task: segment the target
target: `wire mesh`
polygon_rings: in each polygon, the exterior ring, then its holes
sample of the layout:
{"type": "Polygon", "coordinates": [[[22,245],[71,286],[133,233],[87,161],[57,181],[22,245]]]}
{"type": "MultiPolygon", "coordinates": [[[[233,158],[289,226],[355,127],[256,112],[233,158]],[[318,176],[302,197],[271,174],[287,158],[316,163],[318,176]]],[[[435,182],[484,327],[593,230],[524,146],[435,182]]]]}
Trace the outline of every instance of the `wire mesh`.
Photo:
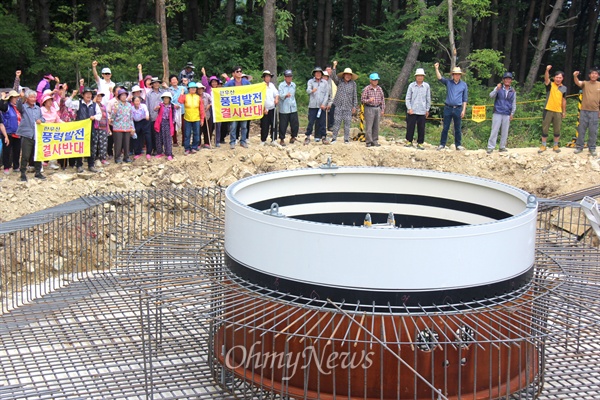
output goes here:
{"type": "MultiPolygon", "coordinates": [[[[534,277],[530,285],[508,295],[489,296],[492,301],[405,308],[376,304],[347,304],[283,293],[259,287],[232,275],[223,264],[222,190],[215,188],[105,194],[73,212],[54,210],[51,217],[0,226],[2,303],[0,322],[0,398],[244,398],[267,399],[350,397],[340,391],[339,381],[348,380],[347,371],[335,370],[336,383],[330,384],[320,375],[303,374],[302,394],[281,379],[271,379],[270,371],[250,365],[245,374],[227,366],[221,353],[224,339],[231,345],[260,341],[267,349],[285,337],[283,351],[290,351],[291,343],[304,349],[312,343],[317,357],[326,354],[325,347],[344,349],[380,347],[372,362],[381,370],[383,359],[392,357],[395,365],[386,374],[362,376],[359,386],[403,382],[402,372],[414,368],[408,386],[428,391],[424,398],[439,399],[450,398],[449,387],[455,377],[446,372],[450,354],[467,368],[491,370],[503,356],[522,366],[516,376],[520,388],[508,394],[507,374],[498,373],[479,398],[542,399],[600,399],[600,314],[597,296],[600,262],[599,244],[576,201],[578,196],[541,202],[534,277]],[[441,372],[441,381],[422,372],[420,354],[429,354],[428,368],[441,372]],[[64,254],[62,267],[57,270],[51,266],[59,255],[64,254]],[[402,362],[391,354],[410,355],[402,362]],[[482,364],[486,353],[498,355],[482,364]]],[[[475,391],[473,382],[456,390],[461,394],[475,391]]],[[[397,389],[388,398],[408,399],[397,389]]],[[[583,194],[598,197],[600,192],[591,188],[583,194]]],[[[263,250],[268,257],[268,244],[263,250]]]]}

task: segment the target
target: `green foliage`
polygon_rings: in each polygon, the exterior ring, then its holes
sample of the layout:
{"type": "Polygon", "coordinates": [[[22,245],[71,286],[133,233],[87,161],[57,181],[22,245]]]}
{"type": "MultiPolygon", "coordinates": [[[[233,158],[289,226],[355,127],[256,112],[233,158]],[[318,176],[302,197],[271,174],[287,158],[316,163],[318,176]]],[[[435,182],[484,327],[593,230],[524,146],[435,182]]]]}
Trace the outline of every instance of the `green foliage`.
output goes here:
{"type": "Polygon", "coordinates": [[[3,8],[0,12],[0,41],[2,44],[2,57],[0,57],[0,87],[12,87],[16,70],[23,69],[30,64],[34,57],[35,44],[32,36],[25,25],[19,23],[17,19],[14,15],[5,15],[3,8]]]}
{"type": "Polygon", "coordinates": [[[294,15],[285,9],[277,8],[276,11],[276,18],[275,29],[276,35],[278,39],[282,40],[288,37],[289,29],[292,26],[293,22],[294,15]]]}
{"type": "Polygon", "coordinates": [[[489,49],[478,49],[471,52],[467,58],[470,63],[470,68],[475,69],[478,73],[478,77],[481,79],[487,79],[491,77],[495,74],[502,74],[504,67],[501,61],[504,57],[500,51],[489,49]]]}
{"type": "Polygon", "coordinates": [[[171,18],[180,13],[184,12],[186,9],[186,2],[183,0],[165,0],[165,10],[167,17],[171,18]]]}

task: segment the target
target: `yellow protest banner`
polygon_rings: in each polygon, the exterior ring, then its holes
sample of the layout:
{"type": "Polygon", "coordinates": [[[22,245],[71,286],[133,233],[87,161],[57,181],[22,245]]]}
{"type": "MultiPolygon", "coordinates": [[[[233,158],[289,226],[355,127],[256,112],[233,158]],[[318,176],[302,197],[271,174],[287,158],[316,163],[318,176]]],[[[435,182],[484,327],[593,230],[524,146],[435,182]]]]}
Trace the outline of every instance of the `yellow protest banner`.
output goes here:
{"type": "Polygon", "coordinates": [[[475,122],[480,123],[486,120],[486,106],[472,106],[472,120],[475,122]]]}
{"type": "Polygon", "coordinates": [[[266,85],[263,83],[250,85],[225,87],[212,89],[213,103],[215,122],[222,122],[261,119],[264,114],[264,102],[266,95],[266,85]]]}
{"type": "Polygon", "coordinates": [[[86,120],[62,123],[45,123],[37,125],[37,132],[35,144],[35,154],[34,159],[37,161],[44,161],[58,159],[81,157],[86,157],[90,155],[90,146],[92,125],[89,119],[86,120]]]}

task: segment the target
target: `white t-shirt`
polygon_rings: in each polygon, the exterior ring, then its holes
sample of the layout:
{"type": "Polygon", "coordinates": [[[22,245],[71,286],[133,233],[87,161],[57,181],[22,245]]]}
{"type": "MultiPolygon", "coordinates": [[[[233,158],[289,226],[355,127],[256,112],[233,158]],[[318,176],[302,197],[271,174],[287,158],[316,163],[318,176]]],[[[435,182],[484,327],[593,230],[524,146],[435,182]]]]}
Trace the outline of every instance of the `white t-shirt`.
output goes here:
{"type": "Polygon", "coordinates": [[[100,76],[97,81],[98,93],[104,93],[104,98],[103,96],[102,104],[106,107],[109,101],[112,97],[113,90],[115,86],[115,83],[111,81],[107,82],[102,78],[100,76]]]}
{"type": "Polygon", "coordinates": [[[275,85],[271,82],[267,85],[265,104],[266,111],[267,110],[271,110],[275,108],[275,99],[279,94],[279,93],[275,85]]]}

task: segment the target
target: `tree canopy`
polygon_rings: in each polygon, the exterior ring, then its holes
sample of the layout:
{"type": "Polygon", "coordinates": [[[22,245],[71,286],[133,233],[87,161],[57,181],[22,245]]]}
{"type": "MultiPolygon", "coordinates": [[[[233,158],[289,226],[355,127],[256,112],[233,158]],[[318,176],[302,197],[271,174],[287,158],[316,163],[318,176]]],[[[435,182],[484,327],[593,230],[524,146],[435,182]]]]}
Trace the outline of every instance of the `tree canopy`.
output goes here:
{"type": "MultiPolygon", "coordinates": [[[[247,70],[260,71],[264,66],[265,49],[263,32],[267,32],[276,52],[269,64],[277,66],[278,73],[291,67],[298,77],[309,77],[314,65],[324,66],[337,58],[341,67],[351,67],[367,82],[366,74],[377,70],[382,77],[381,84],[390,92],[403,67],[429,66],[439,61],[447,72],[454,61],[482,83],[493,84],[505,69],[513,72],[518,83],[525,84],[529,75],[528,88],[541,79],[545,65],[550,64],[566,72],[566,85],[572,85],[572,70],[584,71],[598,64],[598,15],[600,0],[507,0],[281,0],[277,1],[195,0],[165,0],[170,72],[177,73],[188,60],[205,67],[209,74],[227,72],[237,63],[247,70]],[[264,15],[274,20],[274,30],[264,28],[264,15]]],[[[114,81],[136,81],[137,63],[144,64],[144,70],[154,75],[162,75],[161,41],[158,0],[11,0],[0,7],[0,36],[3,56],[0,60],[0,87],[11,87],[15,69],[22,69],[24,85],[34,85],[44,73],[51,73],[72,84],[80,77],[91,79],[91,61],[96,58],[102,66],[111,66],[114,81]]]]}

